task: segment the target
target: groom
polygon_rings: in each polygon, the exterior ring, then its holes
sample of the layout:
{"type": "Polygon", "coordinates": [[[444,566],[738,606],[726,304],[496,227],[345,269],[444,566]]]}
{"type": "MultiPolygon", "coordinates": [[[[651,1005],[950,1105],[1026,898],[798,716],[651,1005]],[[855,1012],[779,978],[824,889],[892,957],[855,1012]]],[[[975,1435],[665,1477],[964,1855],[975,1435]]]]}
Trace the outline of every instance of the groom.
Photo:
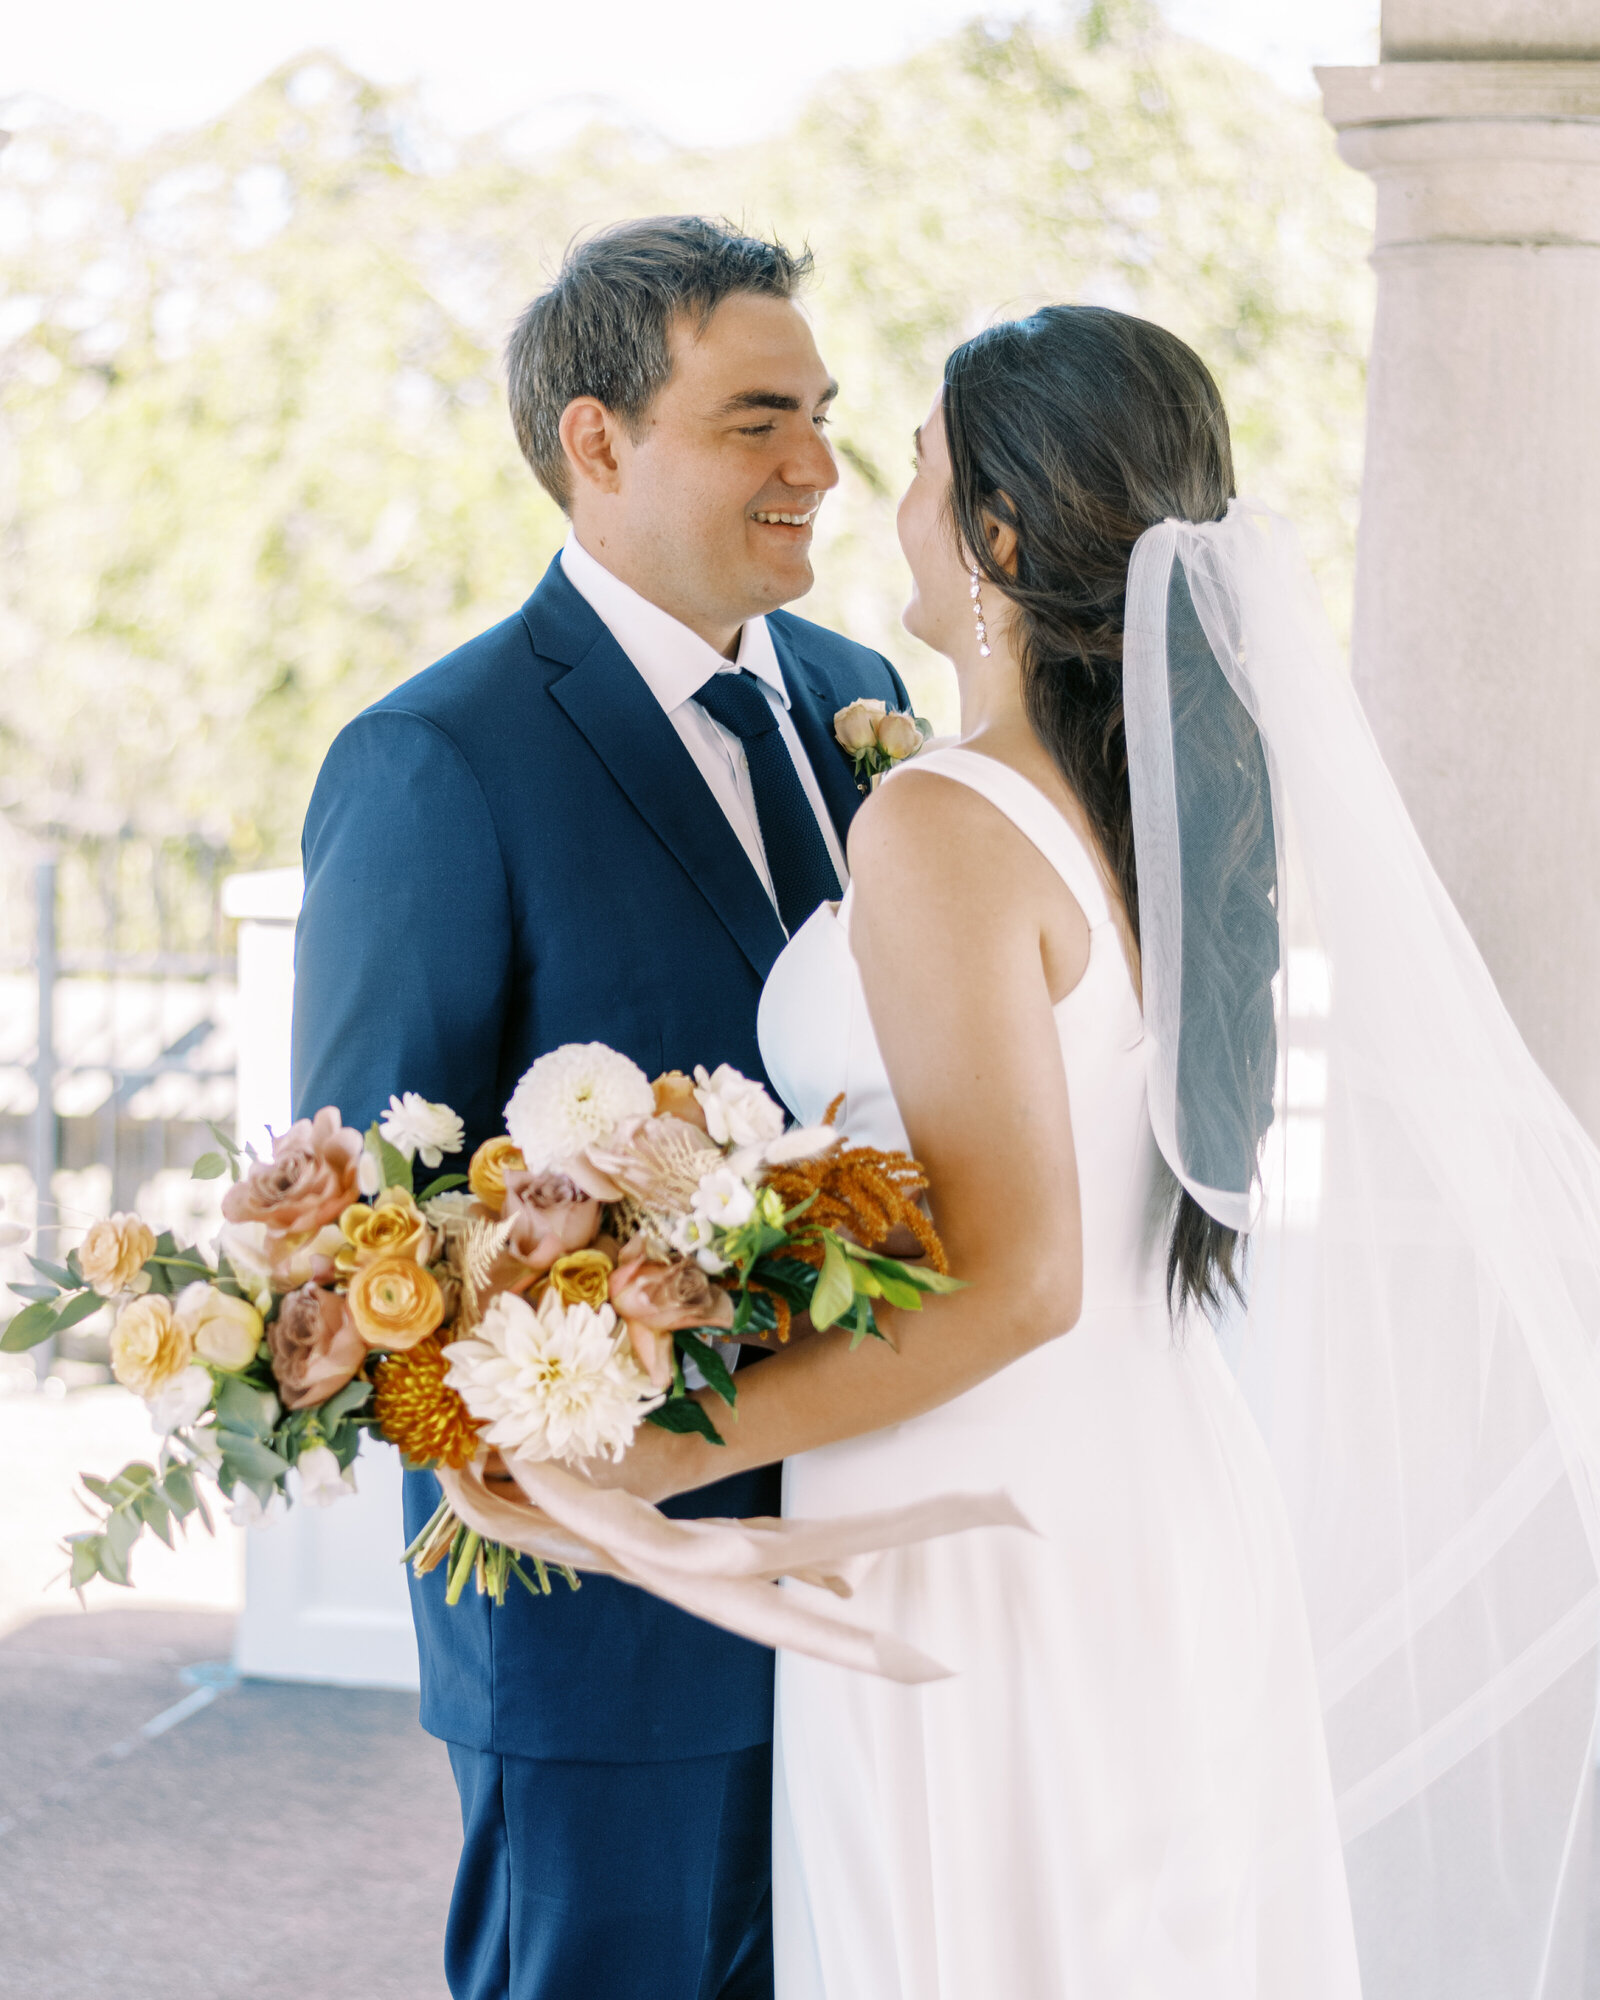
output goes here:
{"type": "MultiPolygon", "coordinates": [[[[834,388],[795,298],[811,260],[694,217],[623,223],[573,248],[508,345],[511,412],[523,454],[571,523],[567,542],[522,610],[399,688],[348,725],[327,755],[306,820],[294,1025],[295,1113],[333,1104],[363,1129],[402,1088],[451,1104],[465,1119],[468,1151],[502,1128],[502,1106],[536,1056],[567,1041],[608,1042],[650,1072],[725,1062],[760,1077],[755,1021],[761,984],[787,936],[844,884],[844,839],[859,796],[831,726],[835,711],[861,695],[906,705],[896,673],[879,655],[776,609],[810,589],[813,521],[838,472],[824,431],[834,388]]],[[[769,1853],[773,1656],[630,1587],[595,1577],[538,1603],[518,1590],[499,1609],[472,1593],[448,1611],[442,1567],[411,1587],[422,1662],[422,1724],[449,1745],[465,1832],[445,1951],[454,2000],[757,2000],[772,1993],[769,1853]]],[[[779,1476],[772,1470],[724,1480],[666,1510],[695,1517],[778,1513],[779,1476]]],[[[431,1474],[406,1475],[406,1528],[416,1533],[438,1500],[431,1474]]]]}

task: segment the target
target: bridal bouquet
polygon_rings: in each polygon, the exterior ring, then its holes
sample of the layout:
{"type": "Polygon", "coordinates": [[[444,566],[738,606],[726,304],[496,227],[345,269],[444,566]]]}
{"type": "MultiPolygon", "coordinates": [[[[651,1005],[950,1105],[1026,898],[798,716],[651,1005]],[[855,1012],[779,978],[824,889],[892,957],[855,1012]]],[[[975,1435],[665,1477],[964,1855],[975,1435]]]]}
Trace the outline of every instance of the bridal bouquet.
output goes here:
{"type": "Polygon", "coordinates": [[[113,1302],[112,1373],[145,1399],[162,1442],[156,1463],[132,1462],[109,1481],[83,1475],[98,1508],[96,1526],[68,1539],[74,1588],[96,1575],[127,1584],[129,1551],[146,1527],[171,1544],[172,1526],[195,1513],[210,1527],[201,1478],[215,1481],[242,1523],[280,1511],[290,1495],[322,1505],[351,1490],[363,1430],[395,1443],[411,1466],[439,1470],[447,1498],[406,1554],[421,1574],[447,1560],[452,1604],[470,1576],[500,1603],[513,1575],[537,1596],[551,1588],[545,1559],[493,1539],[460,1518],[467,1467],[480,1470],[492,1447],[511,1470],[623,1454],[641,1421],[722,1441],[691,1388],[704,1386],[732,1407],[738,1398],[727,1349],[740,1341],[785,1342],[795,1314],[874,1337],[876,1300],[907,1309],[957,1285],[919,1200],[927,1181],[909,1157],[854,1145],[830,1124],[791,1130],[766,1090],[728,1066],[650,1079],[627,1058],[599,1043],[560,1047],[530,1067],[506,1107],[506,1133],[479,1146],[465,1173],[416,1178],[463,1148],[463,1123],[450,1109],[406,1092],[363,1137],[329,1106],[276,1139],[270,1160],[239,1152],[215,1126],[221,1149],[196,1163],[199,1177],[233,1176],[223,1201],[225,1224],[209,1259],[127,1214],[94,1224],[63,1266],[32,1260],[43,1282],[0,1339],[15,1352],[113,1302]],[[908,1230],[926,1261],[906,1263],[877,1247],[908,1230]]]}

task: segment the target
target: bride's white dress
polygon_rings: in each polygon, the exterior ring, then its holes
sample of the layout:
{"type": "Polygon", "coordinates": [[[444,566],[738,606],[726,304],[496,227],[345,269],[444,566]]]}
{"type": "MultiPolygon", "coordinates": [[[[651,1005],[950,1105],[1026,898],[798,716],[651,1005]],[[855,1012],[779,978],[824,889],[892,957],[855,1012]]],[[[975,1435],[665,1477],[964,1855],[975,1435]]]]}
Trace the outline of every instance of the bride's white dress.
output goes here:
{"type": "MultiPolygon", "coordinates": [[[[1206,1324],[1172,1328],[1162,1290],[1167,1183],[1147,1119],[1142,1017],[1098,872],[1071,827],[1040,791],[1008,767],[968,750],[931,748],[897,782],[935,773],[978,790],[1058,868],[1092,926],[1088,971],[1056,1011],[1070,1093],[1082,1207],[1084,1293],[1079,1323],[956,1400],[914,1421],[788,1461],[784,1513],[812,1519],[887,1507],[940,1492],[1008,1489],[1038,1532],[975,1531],[881,1556],[857,1597],[865,1620],[894,1631],[954,1670],[949,1680],[907,1688],[784,1652],[778,1662],[774,1867],[778,2000],[1354,2000],[1360,1989],[1314,1671],[1293,1551],[1268,1455],[1206,1324]]],[[[811,1123],[842,1090],[851,1136],[887,1148],[907,1145],[850,953],[850,896],[800,929],[773,970],[762,1003],[759,1037],[770,1076],[798,1118],[811,1123]]]]}

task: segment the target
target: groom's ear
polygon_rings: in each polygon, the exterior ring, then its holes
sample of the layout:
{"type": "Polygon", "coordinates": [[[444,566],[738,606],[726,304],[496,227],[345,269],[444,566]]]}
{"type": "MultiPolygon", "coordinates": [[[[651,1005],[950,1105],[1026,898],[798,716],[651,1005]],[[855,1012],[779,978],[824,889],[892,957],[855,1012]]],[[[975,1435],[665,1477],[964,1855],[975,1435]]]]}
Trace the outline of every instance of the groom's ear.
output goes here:
{"type": "Polygon", "coordinates": [[[581,491],[615,493],[621,481],[617,447],[622,427],[619,420],[596,397],[578,397],[566,406],[559,423],[559,439],[571,472],[571,487],[574,495],[581,491]]]}

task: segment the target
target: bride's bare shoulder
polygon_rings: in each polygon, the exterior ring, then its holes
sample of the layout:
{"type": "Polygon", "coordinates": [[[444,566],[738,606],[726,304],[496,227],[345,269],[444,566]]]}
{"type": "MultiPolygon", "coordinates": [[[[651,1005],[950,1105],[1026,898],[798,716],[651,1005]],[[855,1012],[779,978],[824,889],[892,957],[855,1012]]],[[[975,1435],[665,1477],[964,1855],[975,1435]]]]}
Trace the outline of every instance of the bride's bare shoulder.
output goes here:
{"type": "Polygon", "coordinates": [[[1008,818],[975,788],[936,770],[905,767],[878,788],[855,815],[848,841],[849,865],[860,896],[892,884],[898,900],[917,897],[919,890],[936,891],[941,900],[964,900],[964,889],[991,902],[1007,900],[1007,888],[1028,872],[1033,849],[1008,818]]]}

